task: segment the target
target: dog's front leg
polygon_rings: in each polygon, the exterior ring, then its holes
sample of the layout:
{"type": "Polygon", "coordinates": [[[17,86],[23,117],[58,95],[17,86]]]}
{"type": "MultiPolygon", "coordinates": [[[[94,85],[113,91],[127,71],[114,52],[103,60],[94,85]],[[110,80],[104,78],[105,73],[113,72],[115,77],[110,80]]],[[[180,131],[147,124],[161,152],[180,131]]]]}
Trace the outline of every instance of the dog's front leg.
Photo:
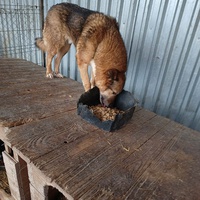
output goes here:
{"type": "Polygon", "coordinates": [[[91,87],[91,86],[88,73],[88,64],[83,63],[80,65],[79,63],[78,65],[80,73],[80,74],[82,81],[85,91],[88,91],[91,87]]]}
{"type": "Polygon", "coordinates": [[[83,38],[79,38],[79,40],[77,44],[77,51],[76,56],[77,62],[79,69],[82,81],[85,91],[89,91],[87,90],[91,89],[91,86],[88,73],[88,67],[91,61],[94,56],[95,48],[93,44],[94,43],[89,42],[85,43],[85,37],[81,37],[83,38]]]}
{"type": "Polygon", "coordinates": [[[91,79],[90,80],[91,88],[95,87],[95,78],[93,70],[91,72],[91,79]]]}

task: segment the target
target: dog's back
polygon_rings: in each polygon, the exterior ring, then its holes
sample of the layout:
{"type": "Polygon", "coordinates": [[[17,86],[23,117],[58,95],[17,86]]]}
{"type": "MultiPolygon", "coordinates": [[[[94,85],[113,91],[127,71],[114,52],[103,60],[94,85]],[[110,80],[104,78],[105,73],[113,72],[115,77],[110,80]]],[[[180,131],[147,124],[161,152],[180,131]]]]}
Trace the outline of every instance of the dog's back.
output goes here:
{"type": "Polygon", "coordinates": [[[54,48],[59,49],[61,45],[62,47],[66,41],[76,44],[77,40],[79,37],[82,31],[85,22],[89,15],[90,15],[97,12],[82,8],[74,4],[66,3],[62,3],[52,6],[49,10],[45,20],[43,34],[43,38],[37,38],[36,41],[36,45],[41,49],[44,51],[47,51],[48,46],[54,46],[54,48]]]}

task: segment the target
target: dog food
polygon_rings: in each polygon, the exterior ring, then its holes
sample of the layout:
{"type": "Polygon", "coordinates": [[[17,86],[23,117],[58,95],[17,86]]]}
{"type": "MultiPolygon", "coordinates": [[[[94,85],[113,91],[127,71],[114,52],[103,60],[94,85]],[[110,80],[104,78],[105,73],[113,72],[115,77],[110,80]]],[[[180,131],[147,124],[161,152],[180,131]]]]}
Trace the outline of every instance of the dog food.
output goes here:
{"type": "Polygon", "coordinates": [[[125,112],[117,109],[118,108],[113,108],[105,107],[101,105],[97,105],[95,106],[90,106],[89,108],[94,115],[102,121],[106,121],[109,120],[113,121],[115,120],[115,116],[118,114],[122,114],[125,112]]]}

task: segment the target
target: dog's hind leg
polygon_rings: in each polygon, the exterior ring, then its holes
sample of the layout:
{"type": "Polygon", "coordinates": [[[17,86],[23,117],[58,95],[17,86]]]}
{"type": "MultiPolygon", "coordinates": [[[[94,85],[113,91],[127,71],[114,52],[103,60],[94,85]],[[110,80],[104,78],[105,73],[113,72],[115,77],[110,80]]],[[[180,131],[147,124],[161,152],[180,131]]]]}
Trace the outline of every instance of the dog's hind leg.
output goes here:
{"type": "Polygon", "coordinates": [[[53,78],[53,74],[51,66],[51,63],[54,56],[55,55],[49,52],[47,52],[46,63],[46,76],[47,78],[51,78],[52,79],[53,78]]]}
{"type": "Polygon", "coordinates": [[[67,43],[66,44],[65,46],[64,46],[59,50],[55,59],[55,69],[54,76],[58,78],[63,78],[63,76],[60,72],[59,74],[59,68],[62,57],[69,51],[71,44],[67,43]]]}

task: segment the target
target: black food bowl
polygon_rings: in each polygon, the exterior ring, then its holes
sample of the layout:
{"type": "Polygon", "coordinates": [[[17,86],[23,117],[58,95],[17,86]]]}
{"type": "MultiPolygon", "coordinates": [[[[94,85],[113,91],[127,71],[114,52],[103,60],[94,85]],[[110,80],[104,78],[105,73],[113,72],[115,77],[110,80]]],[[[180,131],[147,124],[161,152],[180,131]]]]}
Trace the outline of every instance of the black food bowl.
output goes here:
{"type": "Polygon", "coordinates": [[[136,106],[136,101],[132,94],[130,92],[123,90],[119,95],[118,94],[114,103],[114,107],[124,112],[116,115],[114,120],[112,120],[102,121],[95,116],[89,108],[89,106],[94,106],[100,104],[99,95],[100,97],[99,88],[95,87],[81,95],[77,104],[77,113],[84,119],[90,123],[104,130],[109,131],[113,131],[118,129],[124,125],[131,119],[136,106]]]}

